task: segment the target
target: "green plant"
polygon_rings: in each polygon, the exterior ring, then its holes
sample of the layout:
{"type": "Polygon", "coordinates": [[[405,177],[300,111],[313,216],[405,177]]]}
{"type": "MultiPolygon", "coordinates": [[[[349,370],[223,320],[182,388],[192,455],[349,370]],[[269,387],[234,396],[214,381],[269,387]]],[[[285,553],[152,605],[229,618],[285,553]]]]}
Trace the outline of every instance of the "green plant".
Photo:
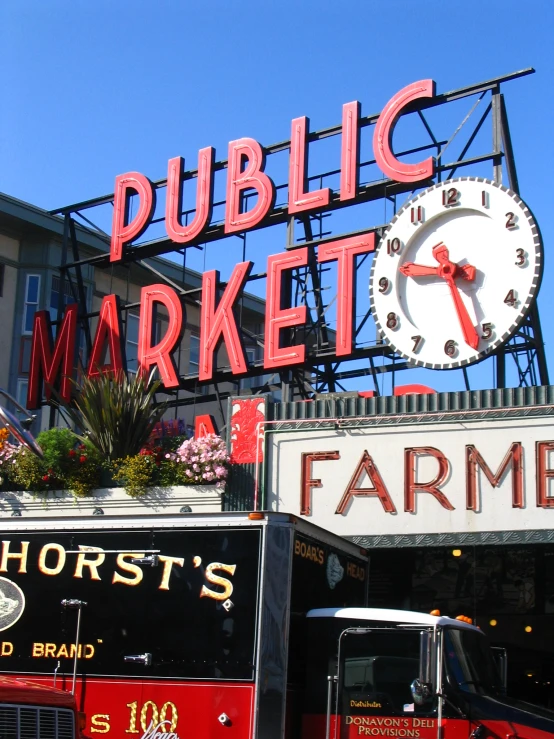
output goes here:
{"type": "Polygon", "coordinates": [[[77,498],[89,495],[94,488],[98,487],[102,461],[96,449],[88,442],[79,443],[79,439],[71,430],[55,428],[39,433],[37,440],[43,451],[43,460],[23,447],[18,447],[8,466],[8,473],[10,481],[20,488],[38,493],[56,489],[69,489],[77,498]]]}
{"type": "Polygon", "coordinates": [[[77,427],[82,430],[81,440],[90,442],[106,460],[113,461],[135,455],[147,441],[152,429],[166,410],[166,403],[156,404],[155,395],[161,385],[160,381],[151,382],[141,372],[129,377],[123,372],[115,373],[105,372],[91,378],[85,378],[81,386],[76,388],[71,404],[67,404],[58,397],[57,406],[68,415],[77,427]]]}
{"type": "Polygon", "coordinates": [[[114,462],[113,466],[115,470],[114,475],[114,479],[120,482],[125,488],[126,493],[132,497],[139,497],[145,494],[147,488],[151,485],[155,467],[155,463],[152,456],[137,454],[114,462]]]}

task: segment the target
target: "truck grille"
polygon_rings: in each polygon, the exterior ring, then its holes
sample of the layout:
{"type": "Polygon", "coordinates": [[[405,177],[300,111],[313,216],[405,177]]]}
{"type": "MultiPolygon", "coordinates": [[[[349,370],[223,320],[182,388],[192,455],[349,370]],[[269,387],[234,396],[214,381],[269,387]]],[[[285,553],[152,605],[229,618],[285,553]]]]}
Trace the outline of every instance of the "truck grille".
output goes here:
{"type": "Polygon", "coordinates": [[[34,706],[1,704],[0,709],[0,739],[75,739],[74,713],[68,709],[34,706]]]}

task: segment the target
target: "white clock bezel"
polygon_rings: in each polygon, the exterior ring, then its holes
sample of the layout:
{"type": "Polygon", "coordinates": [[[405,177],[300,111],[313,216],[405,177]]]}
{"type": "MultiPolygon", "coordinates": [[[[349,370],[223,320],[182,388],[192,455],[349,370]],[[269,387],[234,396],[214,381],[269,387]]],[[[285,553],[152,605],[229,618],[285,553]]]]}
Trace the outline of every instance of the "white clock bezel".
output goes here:
{"type": "MultiPolygon", "coordinates": [[[[418,194],[404,205],[389,223],[374,254],[370,277],[370,308],[379,333],[384,342],[412,365],[432,369],[453,369],[477,363],[489,356],[509,340],[517,330],[528,313],[540,287],[543,269],[542,242],[539,228],[530,210],[517,194],[505,187],[485,178],[473,177],[461,177],[435,184],[418,194]],[[517,213],[517,228],[508,230],[518,231],[519,243],[524,243],[527,262],[525,286],[526,293],[518,301],[514,316],[508,328],[505,320],[491,340],[485,342],[481,334],[479,320],[476,325],[479,329],[479,343],[475,351],[461,342],[460,350],[451,359],[445,354],[438,356],[438,348],[426,349],[427,355],[436,351],[437,357],[418,358],[417,354],[406,347],[408,329],[420,335],[420,327],[416,327],[410,319],[404,280],[409,278],[400,275],[400,266],[411,261],[405,258],[416,238],[421,244],[424,233],[435,234],[449,218],[454,224],[455,219],[466,214],[488,216],[487,228],[491,224],[496,228],[500,213],[503,217],[507,204],[513,205],[508,211],[517,213]],[[430,219],[413,225],[412,235],[403,244],[402,253],[398,255],[387,253],[386,246],[396,233],[404,234],[407,229],[406,223],[419,213],[423,213],[427,203],[432,204],[430,219]],[[463,183],[477,183],[469,185],[472,199],[453,203],[450,209],[445,204],[445,193],[458,185],[463,196],[463,183]],[[395,271],[390,300],[379,290],[377,283],[385,269],[395,271]],[[397,312],[407,327],[401,334],[386,325],[388,314],[397,312]],[[494,199],[495,211],[490,210],[489,197],[494,196],[502,192],[502,199],[494,199]],[[478,186],[483,194],[481,202],[476,202],[475,190],[478,186]],[[452,218],[445,214],[449,212],[455,214],[452,218]]],[[[484,286],[487,280],[482,278],[482,285],[474,290],[476,295],[484,286]]]]}

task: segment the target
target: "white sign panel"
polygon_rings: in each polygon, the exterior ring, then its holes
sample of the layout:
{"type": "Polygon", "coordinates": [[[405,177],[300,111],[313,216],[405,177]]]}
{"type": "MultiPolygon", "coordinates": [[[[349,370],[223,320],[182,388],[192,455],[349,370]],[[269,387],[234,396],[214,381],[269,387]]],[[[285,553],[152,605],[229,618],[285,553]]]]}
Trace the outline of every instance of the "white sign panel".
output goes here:
{"type": "Polygon", "coordinates": [[[300,424],[293,431],[268,433],[268,503],[271,510],[293,513],[342,536],[438,534],[464,532],[517,531],[554,528],[554,426],[548,418],[512,418],[507,420],[471,421],[362,428],[348,427],[349,418],[342,421],[344,429],[308,430],[300,424]]]}

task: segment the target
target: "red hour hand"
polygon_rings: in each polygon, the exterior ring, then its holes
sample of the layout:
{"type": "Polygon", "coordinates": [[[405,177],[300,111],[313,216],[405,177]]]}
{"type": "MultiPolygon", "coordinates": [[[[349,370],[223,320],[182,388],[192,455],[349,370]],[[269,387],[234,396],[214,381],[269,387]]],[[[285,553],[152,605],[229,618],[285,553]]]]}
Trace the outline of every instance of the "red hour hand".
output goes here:
{"type": "Polygon", "coordinates": [[[400,267],[400,272],[406,276],[412,277],[431,276],[437,276],[439,273],[439,268],[416,264],[411,262],[407,262],[400,267]]]}

